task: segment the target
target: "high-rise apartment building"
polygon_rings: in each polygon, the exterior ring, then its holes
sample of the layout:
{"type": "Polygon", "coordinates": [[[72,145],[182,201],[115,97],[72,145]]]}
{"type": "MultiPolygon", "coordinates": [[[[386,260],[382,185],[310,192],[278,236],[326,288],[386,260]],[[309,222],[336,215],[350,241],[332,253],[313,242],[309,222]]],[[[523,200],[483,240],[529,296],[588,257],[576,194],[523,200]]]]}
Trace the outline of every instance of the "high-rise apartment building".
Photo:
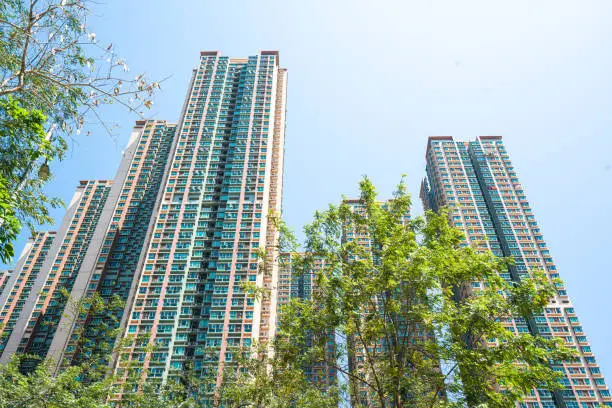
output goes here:
{"type": "Polygon", "coordinates": [[[214,52],[202,52],[199,65],[194,71],[181,122],[176,131],[175,142],[158,207],[153,215],[149,241],[145,247],[135,286],[124,316],[127,336],[147,335],[155,351],[134,344],[123,350],[118,372],[132,361],[142,363],[143,372],[149,380],[178,377],[187,367],[198,373],[214,374],[220,385],[224,366],[233,361],[231,348],[251,345],[253,340],[265,341],[273,336],[276,329],[276,297],[257,300],[245,293],[242,282],[252,282],[261,287],[273,288],[278,282],[278,267],[273,261],[267,273],[261,273],[257,253],[262,247],[268,250],[268,256],[275,257],[278,234],[268,220],[269,212],[281,213],[281,201],[287,72],[279,67],[278,52],[263,52],[247,58],[229,58],[214,52]]]}
{"type": "Polygon", "coordinates": [[[108,362],[121,374],[126,365],[136,362],[149,382],[178,376],[189,367],[196,374],[212,374],[217,385],[222,381],[224,367],[233,362],[232,349],[272,339],[277,327],[277,296],[255,298],[242,285],[248,282],[275,291],[278,283],[278,232],[267,215],[281,212],[285,123],[287,71],[279,66],[278,51],[264,51],[246,58],[227,58],[216,52],[201,52],[198,67],[194,70],[178,126],[159,120],[137,121],[113,181],[82,182],[58,233],[40,233],[28,243],[0,298],[3,338],[1,346],[3,362],[16,352],[28,352],[52,359],[56,371],[99,351],[105,354],[106,347],[119,347],[119,337],[146,335],[152,348],[137,342],[119,350],[122,359],[108,362]],[[85,304],[92,295],[121,307],[82,313],[70,304],[85,304]],[[266,249],[267,263],[258,259],[260,249],[266,249]],[[69,291],[69,300],[62,295],[69,291]]]}
{"type": "MultiPolygon", "coordinates": [[[[104,180],[97,181],[81,181],[70,203],[58,231],[54,233],[54,238],[45,255],[35,277],[31,275],[31,286],[24,304],[21,308],[19,317],[12,329],[0,361],[4,363],[16,352],[45,356],[65,307],[69,304],[68,294],[71,290],[107,198],[112,182],[104,180]]],[[[24,273],[23,269],[17,269],[18,273],[24,273]]],[[[32,361],[23,364],[36,364],[32,361]]]]}
{"type": "Polygon", "coordinates": [[[5,284],[5,288],[0,294],[0,351],[3,356],[9,354],[4,352],[9,337],[18,320],[40,271],[47,254],[55,237],[55,231],[49,232],[39,232],[29,239],[19,257],[13,272],[7,279],[5,284]]]}
{"type": "MultiPolygon", "coordinates": [[[[421,198],[426,209],[436,210],[449,206],[451,223],[464,231],[467,243],[500,256],[514,257],[515,262],[502,277],[510,281],[518,281],[533,269],[543,270],[551,279],[559,278],[559,274],[551,256],[511,161],[500,136],[481,136],[472,141],[458,141],[449,136],[431,136],[426,151],[427,175],[421,186],[421,198]]],[[[601,406],[612,406],[612,398],[564,285],[559,285],[555,296],[541,313],[527,320],[517,317],[506,322],[507,329],[516,333],[531,333],[535,335],[560,337],[566,345],[578,351],[579,357],[574,360],[553,364],[553,369],[564,374],[564,390],[553,392],[539,389],[526,396],[520,407],[561,408],[593,408],[601,406]]],[[[472,282],[472,287],[476,292],[480,283],[472,282]]]]}
{"type": "Polygon", "coordinates": [[[154,349],[136,344],[121,350],[122,359],[113,363],[120,374],[126,365],[137,362],[145,378],[164,380],[181,374],[187,365],[197,373],[215,373],[217,385],[221,382],[224,365],[232,362],[232,347],[249,346],[254,340],[266,341],[276,333],[276,296],[258,300],[244,292],[242,283],[251,282],[261,287],[276,288],[278,277],[277,262],[265,262],[269,269],[262,273],[258,253],[264,247],[270,260],[276,259],[278,234],[267,215],[281,210],[287,71],[279,67],[278,52],[263,51],[248,58],[229,58],[214,52],[202,52],[200,62],[193,74],[179,124],[172,125],[162,121],[138,121],[135,127],[71,292],[71,299],[77,302],[95,295],[107,300],[117,298],[125,303],[125,309],[86,314],[65,310],[46,355],[57,360],[56,369],[79,362],[86,348],[87,354],[117,342],[115,328],[124,329],[124,336],[146,335],[154,349]]]}
{"type": "MultiPolygon", "coordinates": [[[[150,230],[153,226],[152,216],[161,204],[162,194],[161,187],[167,176],[169,158],[175,145],[176,126],[165,121],[152,120],[136,122],[103,209],[97,227],[93,232],[90,245],[82,261],[70,295],[75,303],[96,295],[110,303],[114,298],[125,304],[133,293],[136,277],[143,262],[143,250],[149,244],[150,230]]],[[[120,329],[123,308],[109,308],[104,311],[87,315],[79,314],[72,310],[65,310],[47,354],[56,364],[55,369],[80,362],[83,353],[94,353],[109,345],[113,346],[117,338],[116,330],[120,329]],[[79,337],[74,333],[83,333],[79,337]]]]}
{"type": "Polygon", "coordinates": [[[151,241],[144,253],[144,263],[126,314],[126,336],[146,334],[156,346],[155,353],[136,345],[123,352],[126,365],[132,360],[141,361],[149,379],[179,376],[188,365],[197,373],[214,373],[220,385],[224,366],[232,361],[232,347],[249,346],[253,340],[265,341],[273,336],[276,329],[276,301],[274,297],[257,300],[245,293],[242,282],[253,282],[262,287],[276,287],[279,268],[272,261],[271,269],[261,274],[257,252],[264,247],[275,258],[277,233],[266,217],[271,212],[280,213],[281,200],[287,71],[279,68],[278,52],[263,52],[247,58],[228,58],[213,52],[202,52],[199,66],[194,72],[183,119],[177,131],[176,149],[170,161],[170,171],[163,190],[162,203],[155,214],[151,241]]]}

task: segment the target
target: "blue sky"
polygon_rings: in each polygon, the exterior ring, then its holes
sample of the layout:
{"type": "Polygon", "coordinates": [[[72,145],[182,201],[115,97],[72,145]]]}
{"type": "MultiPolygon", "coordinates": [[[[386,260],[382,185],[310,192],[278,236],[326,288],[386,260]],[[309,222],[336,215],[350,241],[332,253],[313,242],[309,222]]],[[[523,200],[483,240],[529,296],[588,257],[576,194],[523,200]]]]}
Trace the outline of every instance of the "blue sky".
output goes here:
{"type": "MultiPolygon", "coordinates": [[[[191,71],[201,50],[219,50],[226,56],[247,56],[263,49],[279,49],[281,65],[289,69],[288,114],[285,171],[284,217],[295,230],[310,220],[314,210],[338,201],[342,194],[355,195],[358,178],[367,173],[385,196],[389,194],[402,173],[407,173],[416,213],[422,212],[417,190],[424,171],[424,157],[427,135],[453,135],[461,139],[482,135],[503,135],[508,149],[596,355],[608,380],[612,381],[612,326],[608,318],[612,308],[612,273],[607,256],[612,247],[612,104],[612,4],[609,0],[419,1],[337,1],[326,0],[292,1],[129,1],[99,3],[90,24],[100,40],[111,43],[127,60],[134,75],[144,70],[157,79],[168,76],[148,116],[177,121],[191,71]]],[[[68,201],[80,179],[113,178],[135,117],[109,108],[103,113],[122,127],[114,139],[95,128],[90,137],[76,135],[68,159],[52,167],[56,175],[48,190],[68,201]]],[[[16,248],[20,251],[25,241],[24,235],[16,248]]],[[[58,223],[64,211],[55,211],[58,223]]]]}

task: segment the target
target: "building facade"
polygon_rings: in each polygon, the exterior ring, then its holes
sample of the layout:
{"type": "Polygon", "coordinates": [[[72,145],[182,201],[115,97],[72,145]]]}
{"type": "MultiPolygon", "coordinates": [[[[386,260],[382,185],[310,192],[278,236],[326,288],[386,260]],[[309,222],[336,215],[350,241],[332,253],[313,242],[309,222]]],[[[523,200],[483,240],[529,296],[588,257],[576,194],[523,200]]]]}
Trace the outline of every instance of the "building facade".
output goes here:
{"type": "Polygon", "coordinates": [[[257,253],[264,248],[276,259],[278,233],[268,220],[268,213],[280,213],[282,188],[287,72],[279,66],[278,53],[263,51],[256,55],[245,58],[229,58],[214,52],[202,52],[199,65],[194,71],[182,118],[178,127],[158,205],[151,218],[152,223],[125,314],[125,336],[147,336],[154,350],[135,343],[121,350],[121,358],[117,364],[118,374],[127,373],[124,369],[134,363],[142,367],[142,375],[149,381],[162,381],[178,377],[188,369],[201,376],[215,376],[215,385],[220,385],[225,367],[233,361],[233,347],[250,346],[254,340],[266,341],[274,335],[276,328],[276,300],[274,296],[259,300],[247,294],[242,284],[248,282],[271,289],[278,284],[278,267],[275,262],[267,263],[270,269],[262,273],[257,253]]]}
{"type": "MultiPolygon", "coordinates": [[[[69,205],[58,231],[54,233],[54,238],[35,278],[19,317],[8,339],[0,361],[4,363],[16,352],[45,356],[47,352],[62,314],[70,301],[68,294],[71,290],[107,198],[112,181],[102,180],[81,181],[69,205]]],[[[33,361],[25,361],[25,365],[36,363],[33,361]]]]}
{"type": "Polygon", "coordinates": [[[0,349],[3,361],[6,360],[4,356],[9,354],[4,352],[9,338],[17,322],[29,296],[32,291],[32,288],[41,270],[44,261],[57,233],[51,230],[50,232],[39,232],[29,239],[19,257],[12,274],[6,279],[5,288],[0,294],[0,349]]]}
{"type": "Polygon", "coordinates": [[[159,120],[136,122],[100,216],[98,226],[93,232],[90,245],[84,257],[70,294],[72,301],[79,302],[97,295],[107,304],[116,306],[87,314],[77,313],[73,310],[65,310],[47,354],[55,363],[55,370],[80,362],[84,354],[103,353],[106,347],[114,347],[123,322],[124,307],[133,293],[138,273],[143,261],[143,250],[148,245],[152,223],[152,214],[160,206],[161,186],[167,175],[169,158],[175,142],[176,125],[159,120]]]}
{"type": "MultiPolygon", "coordinates": [[[[490,250],[498,256],[514,257],[515,263],[502,277],[510,281],[518,281],[534,269],[543,270],[552,279],[560,277],[514,168],[500,136],[481,136],[472,141],[458,141],[450,136],[431,136],[428,141],[426,156],[426,177],[421,186],[421,198],[425,208],[436,211],[443,207],[449,207],[450,222],[465,233],[467,243],[483,250],[490,250]]],[[[579,351],[579,357],[574,360],[553,365],[553,369],[563,373],[565,389],[552,393],[546,390],[534,390],[532,394],[527,396],[521,406],[531,408],[595,408],[601,405],[612,406],[612,398],[564,285],[558,285],[556,295],[542,313],[527,320],[520,318],[509,319],[505,323],[508,330],[517,333],[531,333],[536,335],[561,337],[566,345],[579,351]]],[[[480,283],[472,282],[472,289],[477,291],[480,283]]]]}
{"type": "Polygon", "coordinates": [[[0,273],[0,297],[8,281],[8,279],[12,272],[12,270],[1,270],[0,273]]]}
{"type": "MultiPolygon", "coordinates": [[[[114,180],[81,181],[57,232],[40,233],[28,243],[16,266],[15,271],[6,282],[7,289],[0,297],[2,303],[4,324],[0,362],[5,363],[16,353],[26,353],[49,358],[55,371],[67,365],[78,363],[85,353],[89,354],[115,343],[124,308],[119,306],[96,313],[82,314],[78,309],[95,295],[109,304],[125,304],[133,289],[134,279],[150,226],[152,213],[158,204],[160,186],[167,173],[167,164],[174,138],[176,126],[162,121],[137,121],[114,180]]],[[[24,360],[22,370],[33,369],[39,360],[24,360]]]]}

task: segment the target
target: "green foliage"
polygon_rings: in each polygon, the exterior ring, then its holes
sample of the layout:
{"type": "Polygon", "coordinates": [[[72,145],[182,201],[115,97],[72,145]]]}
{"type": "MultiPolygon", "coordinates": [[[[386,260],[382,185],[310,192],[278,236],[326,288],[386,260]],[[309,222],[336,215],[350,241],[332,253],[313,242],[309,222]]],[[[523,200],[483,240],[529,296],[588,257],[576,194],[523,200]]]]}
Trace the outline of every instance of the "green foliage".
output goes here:
{"type": "MultiPolygon", "coordinates": [[[[315,289],[311,299],[294,300],[282,310],[280,333],[273,345],[274,360],[271,364],[297,368],[304,364],[327,364],[349,378],[352,406],[403,407],[455,407],[485,405],[491,408],[512,406],[534,388],[560,389],[559,375],[551,367],[551,363],[572,358],[574,353],[562,344],[559,339],[512,332],[505,328],[503,322],[512,316],[528,317],[540,312],[554,292],[554,284],[537,270],[520,282],[509,282],[499,277],[513,261],[477,251],[466,245],[463,234],[450,226],[447,212],[407,220],[410,200],[402,180],[392,199],[385,203],[378,202],[375,189],[367,178],[361,182],[361,196],[358,202],[346,200],[341,204],[316,213],[313,222],[306,227],[306,255],[291,254],[294,273],[315,273],[315,289]],[[333,357],[325,345],[333,332],[338,340],[333,357]],[[481,282],[481,288],[476,293],[471,291],[471,282],[481,282]]],[[[253,391],[275,396],[283,379],[278,377],[273,390],[254,386],[253,391]]],[[[259,375],[270,381],[275,374],[260,370],[259,375]]],[[[260,378],[250,380],[247,384],[266,383],[260,378]]]]}
{"type": "Polygon", "coordinates": [[[7,182],[4,178],[0,177],[0,261],[8,264],[14,255],[14,248],[13,244],[21,228],[21,224],[17,218],[15,213],[13,201],[8,187],[7,182]]]}
{"type": "Polygon", "coordinates": [[[121,397],[121,406],[128,406],[138,408],[188,408],[204,406],[199,389],[203,380],[189,375],[177,380],[170,380],[164,385],[154,382],[143,382],[137,373],[123,379],[104,368],[97,368],[89,364],[85,364],[68,367],[55,376],[51,375],[51,361],[42,361],[35,370],[27,374],[20,373],[21,360],[36,358],[35,356],[22,355],[13,357],[9,363],[0,367],[0,406],[7,408],[94,408],[115,407],[119,397],[121,397]],[[98,373],[91,373],[97,369],[98,373]]]}
{"type": "MultiPolygon", "coordinates": [[[[237,357],[237,367],[228,367],[224,376],[224,385],[219,392],[220,405],[230,408],[248,407],[259,408],[283,408],[288,407],[303,408],[318,407],[316,408],[337,407],[339,398],[338,394],[339,390],[335,387],[325,390],[314,385],[307,380],[300,364],[302,359],[284,359],[279,357],[289,355],[279,353],[276,357],[272,357],[269,345],[257,344],[250,348],[236,350],[232,353],[237,357]]],[[[288,346],[291,344],[277,340],[276,345],[277,350],[283,347],[283,343],[288,346]]]]}
{"type": "MultiPolygon", "coordinates": [[[[50,176],[47,163],[62,156],[65,151],[65,145],[60,143],[52,144],[48,139],[44,128],[45,116],[38,111],[25,109],[11,96],[0,100],[0,190],[5,192],[0,194],[0,206],[8,210],[3,210],[1,246],[11,245],[15,235],[19,232],[20,225],[26,225],[33,231],[35,226],[53,221],[49,215],[49,208],[55,208],[61,205],[61,201],[57,199],[48,197],[43,191],[43,187],[50,176]],[[4,230],[13,232],[13,236],[5,234],[4,230]]],[[[3,258],[4,263],[9,260],[12,254],[3,258]]]]}
{"type": "Polygon", "coordinates": [[[48,207],[55,207],[61,204],[58,200],[47,197],[41,190],[48,177],[48,171],[41,177],[28,177],[32,173],[46,170],[46,162],[62,155],[64,146],[58,145],[53,145],[47,140],[44,128],[45,116],[38,111],[25,109],[16,100],[9,96],[0,100],[0,261],[9,262],[14,254],[13,243],[23,224],[27,225],[32,229],[36,225],[52,221],[48,214],[48,207]]]}
{"type": "Polygon", "coordinates": [[[10,408],[18,408],[41,407],[54,408],[77,407],[81,408],[110,407],[106,402],[106,397],[112,387],[112,379],[110,378],[91,384],[86,384],[79,379],[83,374],[83,369],[79,367],[71,367],[54,377],[50,375],[48,362],[43,362],[31,373],[27,375],[20,373],[19,369],[21,360],[21,356],[15,356],[8,364],[0,367],[0,406],[10,408]]]}

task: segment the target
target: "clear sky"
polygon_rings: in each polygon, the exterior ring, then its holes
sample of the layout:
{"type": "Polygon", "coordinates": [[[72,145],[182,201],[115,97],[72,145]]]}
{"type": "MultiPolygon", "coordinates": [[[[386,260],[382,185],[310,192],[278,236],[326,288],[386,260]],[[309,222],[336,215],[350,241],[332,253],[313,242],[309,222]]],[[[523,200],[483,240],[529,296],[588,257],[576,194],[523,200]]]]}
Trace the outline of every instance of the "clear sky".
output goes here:
{"type": "MultiPolygon", "coordinates": [[[[219,50],[227,56],[248,56],[262,49],[279,49],[281,65],[289,69],[284,211],[287,222],[297,230],[311,218],[314,211],[340,199],[342,194],[353,195],[361,175],[368,174],[386,197],[403,172],[407,174],[416,214],[422,212],[417,192],[423,174],[427,135],[453,135],[461,139],[479,135],[502,135],[511,157],[597,357],[607,378],[612,383],[612,271],[608,257],[612,248],[612,3],[608,0],[418,1],[353,0],[215,1],[111,0],[99,4],[91,24],[101,42],[110,43],[127,59],[134,75],[144,70],[157,79],[168,76],[149,116],[177,121],[191,71],[198,62],[199,50],[219,50]]],[[[104,114],[122,127],[114,139],[96,129],[91,137],[76,136],[68,159],[52,167],[56,175],[48,191],[68,201],[80,179],[113,178],[135,117],[109,108],[104,114]]],[[[25,238],[21,238],[16,250],[21,251],[25,238]]],[[[64,211],[53,212],[58,222],[64,211]]]]}

